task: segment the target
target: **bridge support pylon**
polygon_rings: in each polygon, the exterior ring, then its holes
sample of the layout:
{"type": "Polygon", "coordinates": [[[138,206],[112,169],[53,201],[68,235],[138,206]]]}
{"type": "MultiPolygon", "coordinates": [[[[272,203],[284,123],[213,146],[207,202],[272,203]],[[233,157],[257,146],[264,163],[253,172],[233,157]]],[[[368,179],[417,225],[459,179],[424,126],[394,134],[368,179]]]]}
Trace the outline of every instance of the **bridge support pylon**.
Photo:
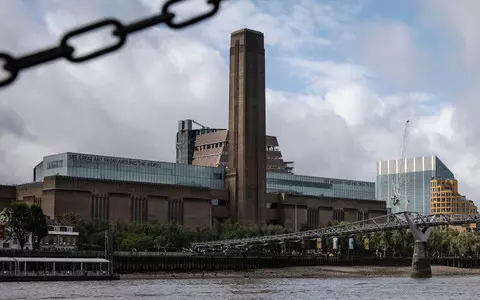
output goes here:
{"type": "Polygon", "coordinates": [[[415,240],[413,257],[412,260],[412,269],[411,278],[432,278],[431,261],[428,255],[427,242],[433,227],[425,227],[421,228],[413,222],[408,213],[405,213],[405,218],[411,231],[415,240]]]}

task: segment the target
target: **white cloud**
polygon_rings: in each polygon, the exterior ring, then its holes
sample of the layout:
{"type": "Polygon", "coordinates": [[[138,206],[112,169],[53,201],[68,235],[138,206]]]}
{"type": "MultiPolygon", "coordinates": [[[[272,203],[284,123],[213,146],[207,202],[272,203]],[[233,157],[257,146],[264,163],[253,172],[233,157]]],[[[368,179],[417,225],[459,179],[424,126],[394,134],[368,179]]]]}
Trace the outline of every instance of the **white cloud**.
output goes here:
{"type": "Polygon", "coordinates": [[[415,89],[424,85],[426,81],[425,66],[425,58],[415,45],[414,36],[414,30],[404,23],[397,21],[377,21],[368,23],[357,28],[357,45],[354,50],[358,56],[360,62],[373,69],[378,75],[379,79],[383,80],[395,90],[409,88],[415,89]]]}

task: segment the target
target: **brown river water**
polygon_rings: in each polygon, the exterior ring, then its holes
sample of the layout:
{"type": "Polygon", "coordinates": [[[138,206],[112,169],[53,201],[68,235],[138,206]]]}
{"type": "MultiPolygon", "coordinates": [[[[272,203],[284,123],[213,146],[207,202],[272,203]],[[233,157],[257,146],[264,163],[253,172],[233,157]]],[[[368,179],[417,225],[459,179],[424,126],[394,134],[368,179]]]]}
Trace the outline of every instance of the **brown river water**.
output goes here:
{"type": "Polygon", "coordinates": [[[211,300],[242,299],[352,299],[404,299],[413,300],[424,299],[433,300],[454,299],[458,300],[479,299],[480,291],[480,275],[471,275],[469,276],[440,276],[429,279],[416,280],[405,277],[365,278],[309,279],[266,279],[244,278],[222,279],[138,280],[125,280],[106,282],[43,282],[21,283],[0,283],[0,299],[17,300],[23,299],[48,300],[53,299],[57,300],[64,299],[78,300],[83,299],[141,300],[160,299],[207,299],[211,300]]]}

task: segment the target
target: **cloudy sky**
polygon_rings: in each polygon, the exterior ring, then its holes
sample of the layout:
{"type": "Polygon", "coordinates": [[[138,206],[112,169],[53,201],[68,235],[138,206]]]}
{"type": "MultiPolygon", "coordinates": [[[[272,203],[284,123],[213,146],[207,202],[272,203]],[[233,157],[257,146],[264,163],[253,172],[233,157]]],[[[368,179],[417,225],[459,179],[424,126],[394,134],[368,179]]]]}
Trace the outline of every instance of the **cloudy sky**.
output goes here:
{"type": "MultiPolygon", "coordinates": [[[[45,155],[70,151],[170,161],[174,161],[177,120],[190,118],[213,127],[225,127],[227,123],[228,97],[228,52],[230,32],[246,27],[264,32],[266,41],[267,69],[267,133],[278,137],[285,159],[295,161],[297,174],[375,181],[375,161],[399,157],[404,123],[408,119],[412,120],[407,156],[437,155],[456,175],[460,182],[460,191],[479,203],[480,191],[476,187],[480,174],[480,73],[480,20],[477,16],[480,9],[479,0],[399,0],[229,0],[215,18],[185,30],[174,31],[162,26],[141,32],[131,37],[125,47],[111,55],[86,63],[76,65],[60,61],[25,71],[13,85],[0,90],[0,183],[19,183],[31,181],[33,167],[45,155]]],[[[125,22],[158,12],[163,1],[151,0],[84,0],[80,6],[76,0],[0,0],[0,50],[17,55],[55,44],[63,33],[74,27],[107,16],[115,17],[125,22]]],[[[101,31],[92,37],[78,39],[79,53],[110,42],[108,33],[101,31]]],[[[187,16],[205,8],[203,1],[189,0],[178,8],[179,14],[187,16]]]]}

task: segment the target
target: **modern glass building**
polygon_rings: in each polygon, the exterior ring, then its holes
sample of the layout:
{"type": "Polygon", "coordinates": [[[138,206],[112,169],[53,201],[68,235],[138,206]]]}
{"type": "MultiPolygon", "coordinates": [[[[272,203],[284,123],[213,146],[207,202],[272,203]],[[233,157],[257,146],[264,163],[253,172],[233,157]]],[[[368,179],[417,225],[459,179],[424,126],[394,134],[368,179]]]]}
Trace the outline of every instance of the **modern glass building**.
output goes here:
{"type": "MultiPolygon", "coordinates": [[[[225,181],[225,169],[221,167],[210,167],[193,165],[115,157],[73,153],[68,152],[44,157],[43,161],[34,168],[34,182],[43,181],[44,177],[58,175],[98,179],[116,180],[138,182],[193,186],[220,189],[226,188],[225,181]]],[[[330,197],[371,200],[375,199],[375,183],[369,182],[306,176],[275,172],[267,172],[267,193],[283,193],[319,197],[323,196],[330,197]]]]}
{"type": "Polygon", "coordinates": [[[315,196],[319,197],[323,196],[328,197],[334,197],[356,199],[371,200],[375,199],[375,182],[369,182],[349,180],[328,178],[297,175],[287,173],[267,172],[267,193],[290,193],[311,196],[315,196]]]}
{"type": "Polygon", "coordinates": [[[430,214],[430,201],[431,197],[430,182],[432,178],[447,179],[454,179],[454,175],[437,156],[431,156],[419,157],[394,160],[379,161],[377,164],[376,195],[376,200],[383,200],[387,202],[387,208],[392,210],[393,212],[409,210],[423,214],[430,214]],[[399,200],[399,205],[394,207],[392,201],[394,184],[398,180],[400,189],[399,200]]]}
{"type": "Polygon", "coordinates": [[[43,181],[43,178],[48,176],[59,175],[99,179],[117,180],[139,182],[203,187],[221,189],[225,188],[225,175],[224,170],[220,168],[200,166],[154,161],[84,154],[72,153],[63,153],[45,157],[34,169],[34,181],[43,181]]]}

